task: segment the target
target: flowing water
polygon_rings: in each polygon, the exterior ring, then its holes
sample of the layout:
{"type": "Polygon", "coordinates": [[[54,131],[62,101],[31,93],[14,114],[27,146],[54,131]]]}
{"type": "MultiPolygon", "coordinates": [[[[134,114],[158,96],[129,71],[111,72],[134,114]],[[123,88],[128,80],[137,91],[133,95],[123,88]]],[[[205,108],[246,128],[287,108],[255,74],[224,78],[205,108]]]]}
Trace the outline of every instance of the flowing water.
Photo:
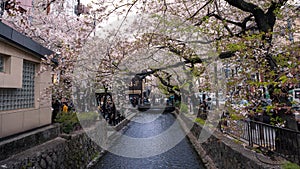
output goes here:
{"type": "Polygon", "coordinates": [[[205,168],[201,162],[195,151],[192,147],[189,141],[185,138],[184,133],[174,117],[171,113],[161,113],[158,111],[153,110],[150,112],[142,112],[133,118],[126,128],[124,133],[113,147],[113,151],[106,153],[97,164],[95,168],[102,169],[156,169],[160,168],[165,169],[198,169],[205,168]],[[169,146],[167,145],[171,145],[167,152],[165,149],[169,146]],[[132,141],[128,141],[128,137],[132,138],[132,141]],[[183,138],[178,140],[173,138],[183,138]],[[160,135],[164,135],[161,137],[156,137],[160,135]]]}

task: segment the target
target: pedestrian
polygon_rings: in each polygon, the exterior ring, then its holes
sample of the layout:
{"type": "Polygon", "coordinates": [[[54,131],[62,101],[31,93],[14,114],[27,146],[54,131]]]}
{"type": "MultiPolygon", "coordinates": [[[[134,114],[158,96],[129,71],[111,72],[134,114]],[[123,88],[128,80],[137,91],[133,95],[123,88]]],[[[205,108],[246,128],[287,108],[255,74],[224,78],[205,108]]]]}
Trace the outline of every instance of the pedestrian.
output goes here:
{"type": "Polygon", "coordinates": [[[68,108],[67,103],[64,103],[62,109],[63,113],[67,113],[68,112],[68,108]]]}
{"type": "Polygon", "coordinates": [[[52,120],[51,118],[52,123],[54,123],[57,115],[57,113],[58,115],[61,109],[61,102],[60,104],[59,100],[56,99],[56,100],[52,102],[52,110],[53,108],[52,115],[52,120]]]}
{"type": "Polygon", "coordinates": [[[135,97],[133,97],[133,107],[136,107],[137,103],[137,98],[135,97]]]}
{"type": "Polygon", "coordinates": [[[71,111],[75,111],[75,107],[72,100],[69,100],[68,103],[68,110],[71,111]]]}
{"type": "Polygon", "coordinates": [[[101,106],[96,107],[98,108],[98,113],[100,118],[102,116],[104,118],[103,108],[102,110],[101,106]]]}

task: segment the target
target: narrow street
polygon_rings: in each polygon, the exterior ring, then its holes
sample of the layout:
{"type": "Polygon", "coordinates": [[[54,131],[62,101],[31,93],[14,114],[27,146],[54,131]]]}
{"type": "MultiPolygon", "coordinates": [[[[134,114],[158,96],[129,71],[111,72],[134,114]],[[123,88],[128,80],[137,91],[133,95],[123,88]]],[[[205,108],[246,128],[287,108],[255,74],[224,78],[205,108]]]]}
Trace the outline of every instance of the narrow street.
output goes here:
{"type": "Polygon", "coordinates": [[[199,169],[204,168],[199,158],[187,139],[183,137],[184,133],[172,114],[170,113],[160,113],[153,110],[150,112],[142,112],[132,119],[123,135],[112,148],[118,151],[114,154],[109,152],[101,158],[95,168],[100,169],[114,169],[118,168],[127,169],[140,169],[144,168],[151,169],[161,168],[168,169],[199,169]],[[177,144],[174,144],[174,147],[164,152],[164,146],[162,142],[168,141],[171,145],[174,141],[174,134],[177,138],[180,137],[184,138],[177,144]],[[151,140],[152,144],[148,142],[144,143],[142,140],[139,144],[135,143],[134,145],[126,140],[127,136],[132,138],[141,139],[152,138],[151,140]],[[170,126],[175,127],[177,131],[171,130],[172,134],[165,137],[163,141],[156,136],[170,129],[170,126]],[[134,158],[130,157],[132,152],[140,154],[134,158]],[[158,152],[163,151],[160,153],[155,153],[158,155],[150,156],[151,152],[158,152]],[[127,154],[129,155],[126,157],[122,155],[115,155],[118,154],[127,154]]]}

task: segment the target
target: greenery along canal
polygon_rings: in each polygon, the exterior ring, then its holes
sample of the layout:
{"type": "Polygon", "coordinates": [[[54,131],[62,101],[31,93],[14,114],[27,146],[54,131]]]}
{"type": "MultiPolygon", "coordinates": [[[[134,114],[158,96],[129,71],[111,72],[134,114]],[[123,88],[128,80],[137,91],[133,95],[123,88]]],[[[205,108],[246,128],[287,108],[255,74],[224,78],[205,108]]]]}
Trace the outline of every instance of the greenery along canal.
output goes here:
{"type": "Polygon", "coordinates": [[[168,169],[199,169],[204,168],[198,156],[188,140],[184,137],[184,133],[172,114],[170,113],[160,113],[159,110],[151,110],[151,112],[144,112],[140,113],[135,117],[132,120],[129,124],[123,135],[111,149],[111,151],[104,155],[94,168],[103,169],[120,169],[118,168],[127,169],[155,169],[159,168],[168,169]],[[175,137],[177,138],[181,138],[178,144],[174,144],[175,137]],[[170,149],[166,149],[165,143],[167,142],[171,144],[170,149]],[[133,138],[132,142],[128,141],[128,137],[133,138]],[[160,138],[156,136],[163,134],[164,136],[160,138]],[[149,141],[144,141],[150,138],[152,139],[149,141]],[[168,130],[167,134],[164,133],[168,130]]]}

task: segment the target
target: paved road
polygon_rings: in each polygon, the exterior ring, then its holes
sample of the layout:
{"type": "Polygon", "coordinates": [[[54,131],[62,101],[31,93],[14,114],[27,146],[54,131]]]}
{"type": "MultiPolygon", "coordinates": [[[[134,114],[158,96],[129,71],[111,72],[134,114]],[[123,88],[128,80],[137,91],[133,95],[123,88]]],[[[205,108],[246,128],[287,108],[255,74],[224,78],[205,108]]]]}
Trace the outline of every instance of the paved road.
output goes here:
{"type": "Polygon", "coordinates": [[[140,113],[135,117],[133,118],[124,134],[126,136],[121,136],[117,144],[113,147],[119,155],[114,154],[109,152],[97,163],[96,168],[103,169],[156,169],[160,168],[165,169],[199,169],[204,168],[194,150],[191,146],[188,140],[184,137],[184,133],[176,121],[172,114],[168,113],[152,112],[140,113]],[[156,153],[166,148],[165,142],[172,144],[176,142],[174,138],[182,137],[183,138],[178,144],[174,144],[173,148],[172,148],[167,151],[159,153],[156,153]],[[168,129],[170,134],[164,134],[163,140],[158,137],[156,137],[168,129]],[[137,142],[132,144],[127,139],[128,137],[139,140],[137,142]],[[151,137],[151,142],[143,141],[146,140],[151,137]],[[150,157],[151,153],[155,153],[158,154],[150,157]],[[131,157],[135,155],[137,157],[131,157]],[[138,158],[143,157],[145,158],[138,158]]]}

